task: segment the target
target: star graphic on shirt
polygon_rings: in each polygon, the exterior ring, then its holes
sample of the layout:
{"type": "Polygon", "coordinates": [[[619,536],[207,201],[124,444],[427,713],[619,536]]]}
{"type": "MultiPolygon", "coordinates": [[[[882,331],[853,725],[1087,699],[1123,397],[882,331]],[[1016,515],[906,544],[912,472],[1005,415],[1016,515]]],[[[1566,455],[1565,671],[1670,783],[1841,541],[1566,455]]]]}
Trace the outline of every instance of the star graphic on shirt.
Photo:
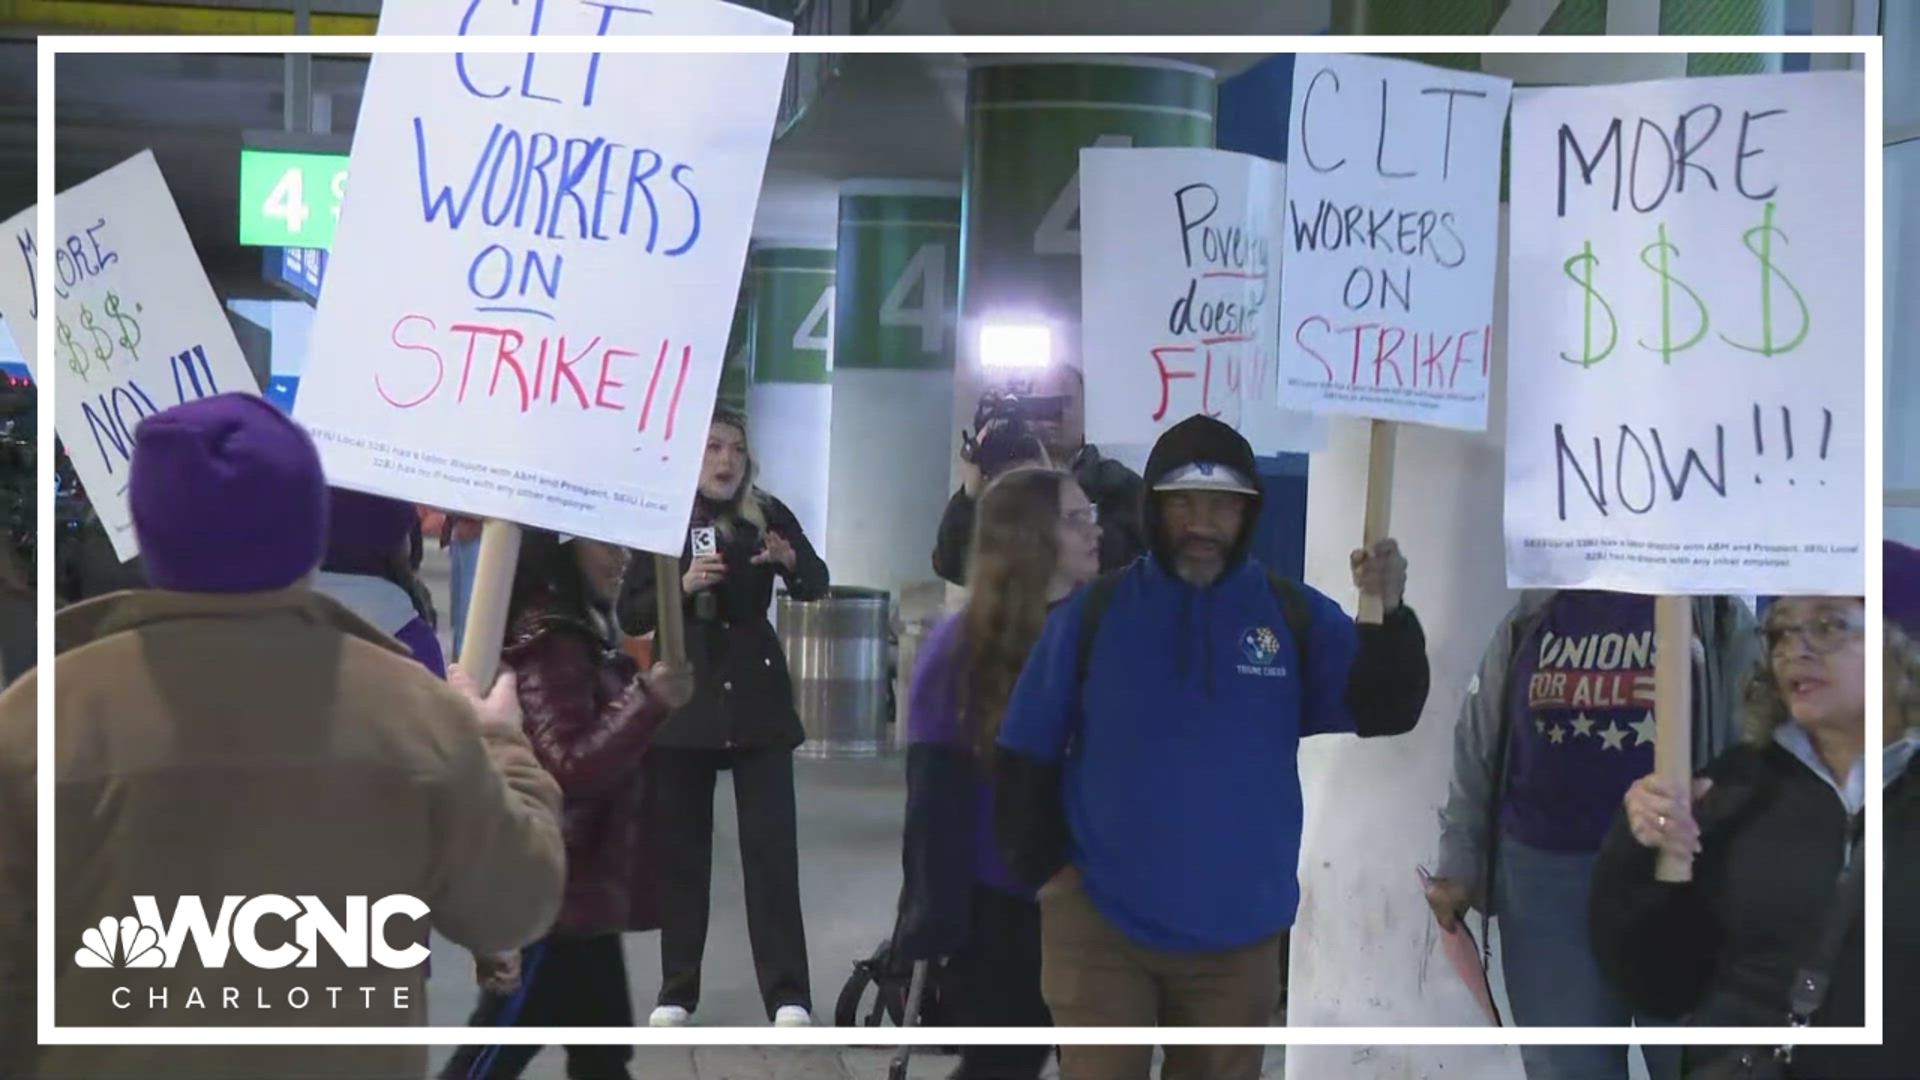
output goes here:
{"type": "Polygon", "coordinates": [[[1630,732],[1620,728],[1615,723],[1610,721],[1608,728],[1599,733],[1605,745],[1604,748],[1610,750],[1624,750],[1624,741],[1630,732]]]}
{"type": "Polygon", "coordinates": [[[1645,745],[1655,742],[1656,724],[1655,716],[1652,712],[1648,712],[1643,720],[1630,725],[1636,737],[1635,746],[1645,745]]]}
{"type": "Polygon", "coordinates": [[[1578,736],[1591,736],[1594,721],[1582,712],[1570,723],[1578,736]]]}
{"type": "Polygon", "coordinates": [[[1564,728],[1556,723],[1548,734],[1552,743],[1557,745],[1563,742],[1566,732],[1564,728]]]}

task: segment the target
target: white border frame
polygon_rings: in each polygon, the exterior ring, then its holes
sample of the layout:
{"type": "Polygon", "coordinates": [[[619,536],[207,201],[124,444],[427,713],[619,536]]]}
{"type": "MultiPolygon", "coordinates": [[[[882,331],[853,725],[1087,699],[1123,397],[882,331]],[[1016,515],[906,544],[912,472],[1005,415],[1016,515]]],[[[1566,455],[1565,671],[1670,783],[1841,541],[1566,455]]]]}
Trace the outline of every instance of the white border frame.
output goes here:
{"type": "MultiPolygon", "coordinates": [[[[1620,1028],[1530,1028],[1458,1027],[1000,1029],[988,1028],[886,1029],[778,1028],[162,1027],[74,1027],[55,1024],[54,774],[43,749],[37,777],[38,818],[37,1035],[44,1045],[444,1045],[467,1042],[507,1045],[867,1045],[1053,1045],[1060,1042],[1120,1045],[1199,1044],[1238,1045],[1500,1045],[1529,1044],[1746,1045],[1766,1041],[1806,1045],[1872,1045],[1883,1041],[1883,952],[1880,802],[1882,778],[1880,754],[1865,755],[1868,802],[1865,970],[1869,1023],[1864,1029],[1620,1028]]],[[[1168,45],[1166,37],[886,37],[491,37],[85,36],[57,35],[38,39],[38,233],[54,237],[55,68],[61,54],[198,54],[251,53],[367,56],[376,53],[719,53],[1154,54],[1168,45]]],[[[1183,54],[1322,53],[1668,54],[1697,52],[1778,53],[1786,42],[1797,52],[1860,54],[1864,78],[1866,320],[1871,331],[1882,319],[1882,43],[1878,37],[1354,37],[1195,37],[1179,39],[1183,54]]],[[[1865,434],[1869,490],[1883,487],[1882,334],[1869,332],[1864,355],[1868,412],[1865,434]]],[[[44,749],[54,746],[54,592],[41,587],[37,738],[44,749]]],[[[54,490],[54,379],[39,387],[39,486],[44,494],[54,490]]],[[[1881,545],[1867,544],[1867,632],[1872,640],[1881,632],[1881,545]]],[[[43,245],[37,279],[41,309],[54,310],[52,245],[43,245]]],[[[1882,535],[1882,504],[1871,499],[1865,508],[1867,536],[1882,535]]],[[[38,505],[40,535],[53,536],[53,499],[43,496],[38,505]]],[[[53,545],[41,544],[38,569],[42,583],[54,580],[53,545]]],[[[40,320],[38,355],[53,356],[54,320],[40,320]]],[[[1868,649],[1866,679],[1871,687],[1882,680],[1881,649],[1868,649]]]]}

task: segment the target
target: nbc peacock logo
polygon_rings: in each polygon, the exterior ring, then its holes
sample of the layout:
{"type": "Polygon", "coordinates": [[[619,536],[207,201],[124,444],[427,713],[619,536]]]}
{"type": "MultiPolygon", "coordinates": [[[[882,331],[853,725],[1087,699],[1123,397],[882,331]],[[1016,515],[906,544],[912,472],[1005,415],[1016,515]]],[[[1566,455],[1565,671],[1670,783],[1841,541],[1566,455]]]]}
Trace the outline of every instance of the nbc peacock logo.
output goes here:
{"type": "Polygon", "coordinates": [[[96,927],[89,928],[82,933],[82,943],[75,955],[75,964],[81,968],[99,969],[130,968],[158,968],[164,966],[166,958],[159,933],[135,917],[114,918],[105,916],[96,927]]]}

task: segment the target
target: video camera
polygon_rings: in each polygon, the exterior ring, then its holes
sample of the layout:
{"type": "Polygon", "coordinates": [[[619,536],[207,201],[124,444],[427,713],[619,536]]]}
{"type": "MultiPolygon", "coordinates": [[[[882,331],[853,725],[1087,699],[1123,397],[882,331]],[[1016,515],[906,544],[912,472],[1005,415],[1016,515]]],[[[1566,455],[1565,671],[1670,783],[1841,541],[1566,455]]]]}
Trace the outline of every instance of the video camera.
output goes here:
{"type": "Polygon", "coordinates": [[[1059,423],[1064,419],[1068,403],[1066,396],[1037,396],[1010,389],[991,389],[982,394],[977,407],[972,432],[963,432],[961,454],[963,460],[979,469],[984,478],[991,479],[1012,465],[1038,459],[1044,455],[1044,445],[1032,428],[1034,424],[1059,423]]]}

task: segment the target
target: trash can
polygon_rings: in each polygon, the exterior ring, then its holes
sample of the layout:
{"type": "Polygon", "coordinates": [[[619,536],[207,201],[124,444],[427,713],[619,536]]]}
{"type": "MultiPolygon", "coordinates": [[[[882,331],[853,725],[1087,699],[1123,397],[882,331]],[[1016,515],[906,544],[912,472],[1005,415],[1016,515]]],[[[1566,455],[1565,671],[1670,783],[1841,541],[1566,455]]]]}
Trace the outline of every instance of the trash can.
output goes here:
{"type": "Polygon", "coordinates": [[[806,739],[797,755],[817,759],[862,759],[882,756],[889,749],[890,597],[886,591],[836,586],[822,599],[803,603],[782,595],[776,601],[775,622],[792,677],[796,706],[806,739]]]}

